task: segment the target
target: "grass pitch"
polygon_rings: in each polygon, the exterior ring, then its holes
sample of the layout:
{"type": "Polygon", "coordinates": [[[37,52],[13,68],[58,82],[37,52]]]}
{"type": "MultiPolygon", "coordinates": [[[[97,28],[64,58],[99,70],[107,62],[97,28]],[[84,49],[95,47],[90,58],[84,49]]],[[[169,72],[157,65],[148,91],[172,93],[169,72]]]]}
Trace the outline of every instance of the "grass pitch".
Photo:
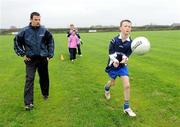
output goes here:
{"type": "Polygon", "coordinates": [[[122,84],[117,77],[116,84],[111,90],[111,100],[107,101],[104,97],[104,85],[110,77],[103,71],[106,66],[108,57],[108,49],[109,41],[118,33],[82,33],[81,37],[84,43],[82,46],[82,57],[78,57],[74,64],[70,63],[67,47],[67,39],[65,34],[55,34],[55,56],[49,63],[50,85],[50,96],[48,100],[44,101],[40,93],[39,78],[37,74],[36,75],[34,93],[34,101],[35,109],[29,112],[25,111],[23,107],[23,95],[25,75],[25,66],[21,57],[16,56],[13,49],[13,36],[8,35],[4,36],[0,36],[0,119],[0,127],[42,127],[46,126],[53,127],[176,127],[180,126],[180,53],[180,31],[148,31],[144,32],[132,32],[132,38],[139,36],[145,36],[151,41],[151,51],[147,54],[142,56],[132,55],[131,56],[128,63],[131,87],[131,99],[130,103],[133,109],[137,114],[137,118],[130,118],[123,114],[123,95],[122,84]],[[60,54],[63,54],[65,61],[60,60],[60,54]]]}

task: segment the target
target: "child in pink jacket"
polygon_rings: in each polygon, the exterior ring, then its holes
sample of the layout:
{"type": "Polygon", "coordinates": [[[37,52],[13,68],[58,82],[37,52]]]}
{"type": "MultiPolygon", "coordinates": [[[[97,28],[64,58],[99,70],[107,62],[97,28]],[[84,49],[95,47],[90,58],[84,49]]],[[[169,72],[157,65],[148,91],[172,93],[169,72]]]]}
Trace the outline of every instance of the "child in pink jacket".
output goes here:
{"type": "Polygon", "coordinates": [[[70,56],[70,60],[73,61],[76,59],[76,50],[77,46],[79,43],[79,39],[76,34],[76,30],[74,29],[73,28],[72,33],[69,37],[68,40],[68,45],[70,56]]]}

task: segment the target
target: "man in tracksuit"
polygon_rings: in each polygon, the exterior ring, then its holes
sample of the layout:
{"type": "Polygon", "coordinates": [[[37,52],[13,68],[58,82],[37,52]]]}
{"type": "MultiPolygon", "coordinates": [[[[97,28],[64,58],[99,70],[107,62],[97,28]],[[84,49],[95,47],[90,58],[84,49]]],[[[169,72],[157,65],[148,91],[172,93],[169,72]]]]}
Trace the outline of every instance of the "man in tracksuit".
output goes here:
{"type": "Polygon", "coordinates": [[[29,110],[33,109],[33,95],[34,81],[36,69],[37,69],[38,73],[39,74],[41,91],[44,99],[48,99],[49,93],[49,83],[48,64],[48,60],[52,58],[54,54],[54,42],[52,34],[45,28],[44,27],[40,25],[40,14],[37,12],[32,12],[30,16],[30,25],[24,28],[18,33],[14,39],[14,49],[17,55],[23,57],[24,57],[24,61],[26,66],[26,80],[24,90],[24,98],[25,110],[29,110]]]}

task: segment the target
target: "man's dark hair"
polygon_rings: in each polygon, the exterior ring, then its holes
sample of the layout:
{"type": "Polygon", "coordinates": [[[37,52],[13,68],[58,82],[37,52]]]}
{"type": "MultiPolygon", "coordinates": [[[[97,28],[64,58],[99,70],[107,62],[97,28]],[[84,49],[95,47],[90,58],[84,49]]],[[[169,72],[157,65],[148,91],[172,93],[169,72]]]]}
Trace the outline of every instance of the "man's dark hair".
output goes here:
{"type": "Polygon", "coordinates": [[[32,12],[30,16],[30,19],[33,19],[33,16],[39,16],[41,15],[37,12],[32,12]]]}
{"type": "Polygon", "coordinates": [[[127,22],[132,23],[130,20],[126,19],[124,21],[123,19],[120,23],[120,28],[124,22],[127,22]]]}

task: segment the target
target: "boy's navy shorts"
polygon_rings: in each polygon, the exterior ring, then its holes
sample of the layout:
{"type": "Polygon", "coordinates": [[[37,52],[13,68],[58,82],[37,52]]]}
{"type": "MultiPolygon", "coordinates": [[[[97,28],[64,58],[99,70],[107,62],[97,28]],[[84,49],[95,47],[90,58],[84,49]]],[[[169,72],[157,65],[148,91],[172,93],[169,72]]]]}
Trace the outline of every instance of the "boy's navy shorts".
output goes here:
{"type": "Polygon", "coordinates": [[[120,76],[118,77],[123,76],[128,76],[128,68],[125,66],[115,69],[113,69],[108,72],[108,74],[112,79],[116,79],[117,76],[120,76]]]}

